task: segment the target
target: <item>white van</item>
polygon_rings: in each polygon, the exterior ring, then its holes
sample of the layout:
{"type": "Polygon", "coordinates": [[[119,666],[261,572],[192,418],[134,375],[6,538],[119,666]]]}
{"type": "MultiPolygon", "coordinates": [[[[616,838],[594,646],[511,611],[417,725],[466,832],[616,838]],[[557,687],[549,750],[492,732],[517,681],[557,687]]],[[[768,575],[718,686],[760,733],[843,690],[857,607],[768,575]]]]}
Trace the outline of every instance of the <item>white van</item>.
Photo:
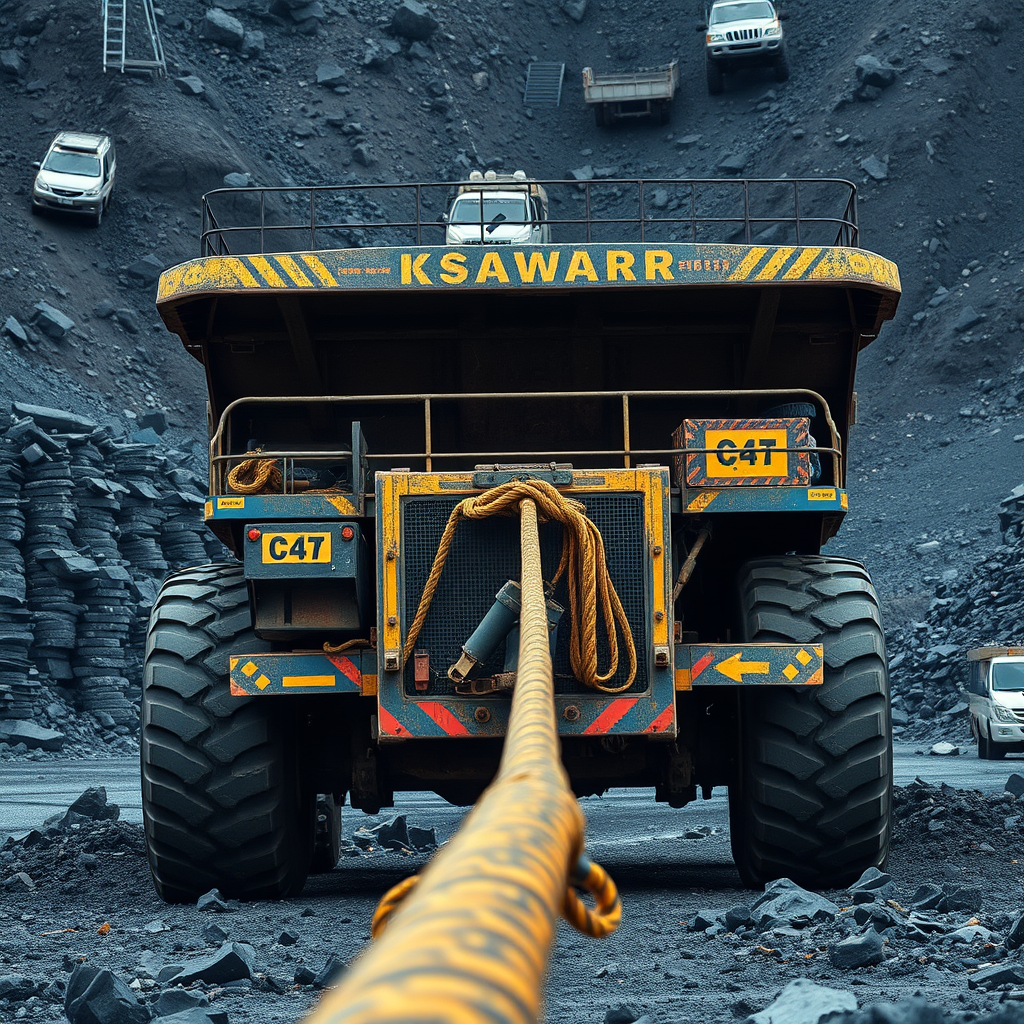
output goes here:
{"type": "Polygon", "coordinates": [[[968,651],[969,669],[968,691],[969,695],[972,735],[977,739],[979,758],[987,760],[1001,759],[1006,753],[1024,751],[1024,647],[984,647],[968,651]]]}

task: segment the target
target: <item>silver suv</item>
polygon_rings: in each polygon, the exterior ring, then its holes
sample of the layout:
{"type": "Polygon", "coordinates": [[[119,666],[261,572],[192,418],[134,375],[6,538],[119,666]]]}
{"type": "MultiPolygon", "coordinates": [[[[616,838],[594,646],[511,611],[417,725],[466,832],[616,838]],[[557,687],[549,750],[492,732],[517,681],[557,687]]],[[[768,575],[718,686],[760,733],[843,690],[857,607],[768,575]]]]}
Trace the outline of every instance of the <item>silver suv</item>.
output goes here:
{"type": "Polygon", "coordinates": [[[707,11],[706,20],[698,26],[698,30],[705,32],[707,89],[711,95],[722,93],[724,87],[723,74],[741,67],[768,66],[774,68],[776,81],[783,82],[789,78],[789,69],[781,22],[787,15],[779,13],[771,0],[716,0],[707,11]]]}
{"type": "Polygon", "coordinates": [[[42,161],[32,165],[38,169],[33,188],[32,201],[33,214],[48,209],[88,215],[95,226],[99,226],[112,198],[116,169],[116,158],[113,140],[108,135],[71,132],[59,132],[52,141],[42,161]]]}

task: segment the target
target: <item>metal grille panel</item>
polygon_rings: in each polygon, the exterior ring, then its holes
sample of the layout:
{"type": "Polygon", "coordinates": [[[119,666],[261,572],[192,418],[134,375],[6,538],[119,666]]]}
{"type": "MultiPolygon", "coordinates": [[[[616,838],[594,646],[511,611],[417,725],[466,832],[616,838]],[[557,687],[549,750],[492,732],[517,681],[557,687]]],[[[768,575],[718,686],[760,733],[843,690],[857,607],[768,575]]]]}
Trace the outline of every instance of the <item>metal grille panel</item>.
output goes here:
{"type": "MultiPolygon", "coordinates": [[[[404,681],[408,696],[441,696],[454,693],[446,671],[458,658],[463,645],[491,605],[498,590],[509,579],[519,580],[520,564],[519,519],[514,517],[463,522],[459,526],[431,607],[415,647],[429,652],[431,680],[426,691],[416,691],[411,663],[406,667],[404,681]]],[[[649,687],[647,656],[651,569],[645,539],[643,496],[636,493],[577,494],[604,539],[610,574],[631,626],[638,657],[637,676],[627,694],[644,693],[649,687]]],[[[402,508],[403,629],[413,621],[447,518],[459,499],[427,496],[405,498],[402,508]]],[[[596,693],[574,679],[569,662],[568,592],[563,579],[552,597],[566,609],[559,626],[555,657],[556,693],[596,693]]],[[[539,527],[545,579],[550,580],[558,567],[563,533],[559,524],[544,523],[539,527]]],[[[505,643],[473,675],[490,676],[504,669],[505,643]]],[[[629,666],[620,642],[620,668],[611,685],[624,683],[629,666]]],[[[599,669],[608,665],[607,643],[599,639],[599,669]]]]}

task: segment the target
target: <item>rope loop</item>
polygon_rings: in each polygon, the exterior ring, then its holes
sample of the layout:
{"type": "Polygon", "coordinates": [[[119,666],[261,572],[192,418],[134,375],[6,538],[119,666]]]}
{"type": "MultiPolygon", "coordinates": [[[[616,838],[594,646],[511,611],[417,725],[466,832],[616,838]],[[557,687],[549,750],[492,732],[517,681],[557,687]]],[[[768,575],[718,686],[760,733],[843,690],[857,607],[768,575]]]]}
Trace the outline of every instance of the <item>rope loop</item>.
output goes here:
{"type": "Polygon", "coordinates": [[[374,913],[371,923],[371,935],[373,939],[378,939],[402,902],[419,881],[419,875],[412,875],[393,886],[381,899],[374,913]]]}
{"type": "Polygon", "coordinates": [[[566,921],[579,932],[594,938],[603,938],[615,931],[621,922],[622,910],[617,887],[604,868],[581,854],[572,878],[572,885],[566,893],[562,914],[566,921]],[[574,888],[579,888],[594,896],[596,906],[592,909],[586,907],[574,888]]]}
{"type": "Polygon", "coordinates": [[[637,654],[627,616],[608,572],[604,544],[599,530],[586,515],[583,503],[560,492],[549,482],[537,479],[510,481],[459,502],[449,516],[427,581],[403,648],[403,662],[408,661],[427,615],[459,523],[465,519],[480,520],[496,515],[509,516],[517,514],[521,500],[528,498],[537,503],[540,522],[559,522],[563,527],[563,541],[560,564],[551,582],[553,588],[565,573],[569,592],[570,638],[570,663],[577,678],[590,688],[612,694],[625,691],[633,684],[637,669],[637,654]],[[619,663],[619,632],[623,639],[629,664],[628,678],[623,684],[613,687],[606,684],[617,674],[619,663]],[[599,669],[597,630],[599,608],[608,650],[608,665],[603,672],[599,669]]]}

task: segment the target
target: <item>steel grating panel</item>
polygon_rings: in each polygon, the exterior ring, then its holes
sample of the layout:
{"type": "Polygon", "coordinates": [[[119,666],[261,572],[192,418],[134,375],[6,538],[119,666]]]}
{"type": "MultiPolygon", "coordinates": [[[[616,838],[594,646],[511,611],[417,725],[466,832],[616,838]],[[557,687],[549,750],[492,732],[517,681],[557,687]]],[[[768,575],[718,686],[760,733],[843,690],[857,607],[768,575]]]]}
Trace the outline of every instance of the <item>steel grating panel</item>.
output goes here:
{"type": "MultiPolygon", "coordinates": [[[[430,654],[430,681],[427,691],[415,690],[412,658],[403,675],[407,696],[441,696],[454,692],[446,671],[458,658],[463,644],[490,607],[498,590],[508,579],[520,579],[519,517],[460,522],[429,613],[415,647],[430,654]]],[[[578,495],[604,539],[610,574],[631,625],[638,656],[637,676],[626,695],[648,691],[648,594],[651,572],[645,537],[643,495],[632,493],[578,495]]],[[[403,628],[408,626],[414,618],[446,521],[459,498],[420,496],[405,498],[402,505],[403,628]]],[[[557,694],[597,693],[574,679],[569,662],[568,592],[563,579],[553,596],[566,610],[560,623],[554,663],[557,694]]],[[[550,580],[559,565],[562,526],[546,522],[539,527],[545,579],[550,580]]],[[[504,642],[488,662],[478,668],[474,676],[487,677],[504,669],[505,648],[504,642]]],[[[620,667],[610,685],[622,685],[628,672],[628,662],[620,640],[620,667]]],[[[608,665],[607,642],[599,638],[599,669],[608,665]]]]}

